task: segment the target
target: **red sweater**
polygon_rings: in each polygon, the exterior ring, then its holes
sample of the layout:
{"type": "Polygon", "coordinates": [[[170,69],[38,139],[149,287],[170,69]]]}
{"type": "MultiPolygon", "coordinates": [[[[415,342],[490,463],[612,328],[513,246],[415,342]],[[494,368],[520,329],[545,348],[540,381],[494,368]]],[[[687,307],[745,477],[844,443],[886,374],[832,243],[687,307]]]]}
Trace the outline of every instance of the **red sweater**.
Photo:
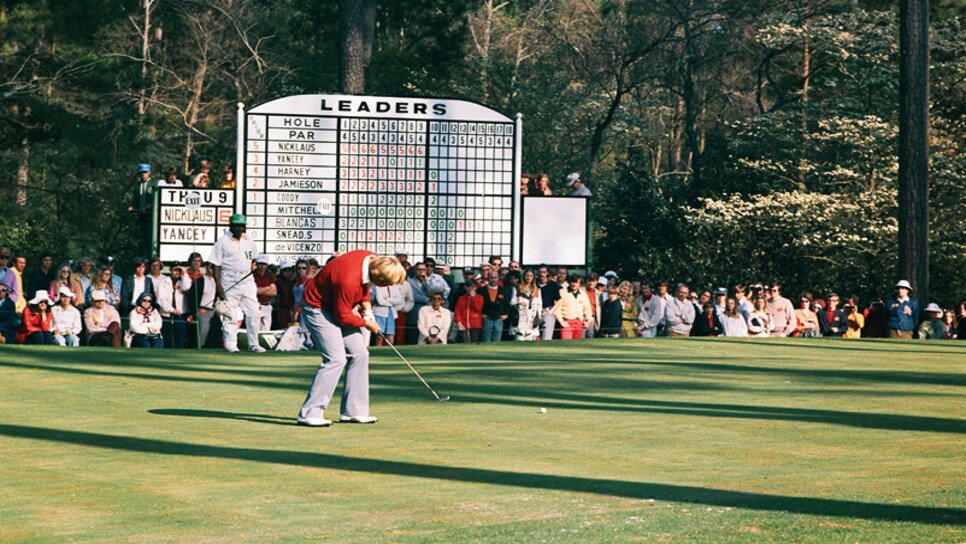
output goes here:
{"type": "Polygon", "coordinates": [[[366,257],[375,256],[375,253],[365,250],[356,250],[344,254],[327,263],[320,272],[306,284],[303,299],[305,305],[329,311],[338,323],[346,326],[361,327],[365,326],[365,320],[353,310],[364,301],[370,301],[369,284],[362,284],[362,263],[366,257]]]}
{"type": "Polygon", "coordinates": [[[23,310],[22,317],[22,327],[21,332],[26,336],[38,332],[42,332],[51,331],[52,323],[52,314],[49,309],[43,319],[39,312],[33,312],[29,306],[23,310]]]}
{"type": "Polygon", "coordinates": [[[457,301],[454,312],[456,322],[468,329],[482,329],[482,309],[484,301],[483,296],[477,293],[470,301],[469,293],[464,293],[457,301]]]}

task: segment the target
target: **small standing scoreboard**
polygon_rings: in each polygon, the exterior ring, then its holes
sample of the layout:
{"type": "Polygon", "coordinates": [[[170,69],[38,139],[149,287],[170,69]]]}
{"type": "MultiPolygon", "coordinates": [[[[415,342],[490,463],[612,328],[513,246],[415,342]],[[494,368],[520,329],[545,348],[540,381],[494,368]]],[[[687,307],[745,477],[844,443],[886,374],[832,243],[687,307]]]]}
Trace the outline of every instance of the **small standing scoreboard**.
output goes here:
{"type": "Polygon", "coordinates": [[[248,231],[264,254],[273,259],[324,258],[336,251],[367,249],[382,254],[408,253],[413,261],[430,256],[456,267],[477,265],[492,255],[513,258],[518,251],[520,122],[481,105],[460,100],[332,95],[297,95],[274,100],[246,110],[239,104],[239,163],[244,165],[236,195],[248,219],[248,231]]]}

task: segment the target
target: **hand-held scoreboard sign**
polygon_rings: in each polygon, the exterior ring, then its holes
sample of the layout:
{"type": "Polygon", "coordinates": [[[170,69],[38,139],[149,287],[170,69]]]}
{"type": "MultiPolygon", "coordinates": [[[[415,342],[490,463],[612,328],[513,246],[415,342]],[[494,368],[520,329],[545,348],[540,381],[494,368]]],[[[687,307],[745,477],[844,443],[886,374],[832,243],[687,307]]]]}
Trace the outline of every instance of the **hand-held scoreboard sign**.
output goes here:
{"type": "Polygon", "coordinates": [[[335,252],[366,248],[381,254],[408,253],[413,261],[432,256],[454,266],[476,265],[491,255],[515,257],[519,211],[520,117],[514,120],[481,105],[460,100],[330,95],[299,95],[274,100],[246,110],[239,104],[239,162],[244,165],[236,195],[248,220],[248,231],[264,254],[273,259],[326,256],[335,252]]]}
{"type": "Polygon", "coordinates": [[[186,262],[190,254],[196,251],[206,256],[217,239],[227,231],[230,217],[235,208],[235,192],[226,190],[211,189],[165,188],[158,188],[158,225],[159,259],[169,262],[173,261],[186,262]]]}

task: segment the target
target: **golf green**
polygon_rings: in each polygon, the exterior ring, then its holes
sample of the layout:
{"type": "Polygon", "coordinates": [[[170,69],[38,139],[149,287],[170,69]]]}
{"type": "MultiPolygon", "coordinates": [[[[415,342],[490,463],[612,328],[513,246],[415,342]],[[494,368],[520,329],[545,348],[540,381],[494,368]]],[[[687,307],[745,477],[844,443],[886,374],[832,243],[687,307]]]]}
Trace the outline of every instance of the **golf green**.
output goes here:
{"type": "MultiPolygon", "coordinates": [[[[373,425],[338,424],[322,429],[295,426],[295,417],[320,359],[316,353],[254,355],[213,352],[0,347],[0,542],[663,542],[964,542],[966,531],[966,343],[839,340],[635,339],[452,346],[400,346],[400,350],[436,391],[453,399],[440,404],[389,348],[373,348],[370,373],[373,425]]],[[[326,416],[338,419],[339,391],[326,416]]]]}

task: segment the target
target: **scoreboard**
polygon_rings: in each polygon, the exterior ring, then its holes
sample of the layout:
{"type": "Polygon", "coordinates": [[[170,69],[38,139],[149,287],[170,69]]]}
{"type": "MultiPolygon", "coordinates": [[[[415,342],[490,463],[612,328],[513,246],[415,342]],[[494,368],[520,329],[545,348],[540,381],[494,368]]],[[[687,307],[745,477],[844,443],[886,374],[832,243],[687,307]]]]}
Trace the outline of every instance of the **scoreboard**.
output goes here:
{"type": "Polygon", "coordinates": [[[248,218],[248,231],[264,254],[273,259],[328,256],[334,252],[367,249],[381,254],[408,253],[414,261],[430,256],[456,267],[476,265],[495,254],[509,259],[517,253],[519,200],[520,118],[514,120],[481,105],[460,100],[330,95],[301,95],[282,98],[246,110],[239,104],[239,163],[244,165],[236,196],[248,218]]]}

